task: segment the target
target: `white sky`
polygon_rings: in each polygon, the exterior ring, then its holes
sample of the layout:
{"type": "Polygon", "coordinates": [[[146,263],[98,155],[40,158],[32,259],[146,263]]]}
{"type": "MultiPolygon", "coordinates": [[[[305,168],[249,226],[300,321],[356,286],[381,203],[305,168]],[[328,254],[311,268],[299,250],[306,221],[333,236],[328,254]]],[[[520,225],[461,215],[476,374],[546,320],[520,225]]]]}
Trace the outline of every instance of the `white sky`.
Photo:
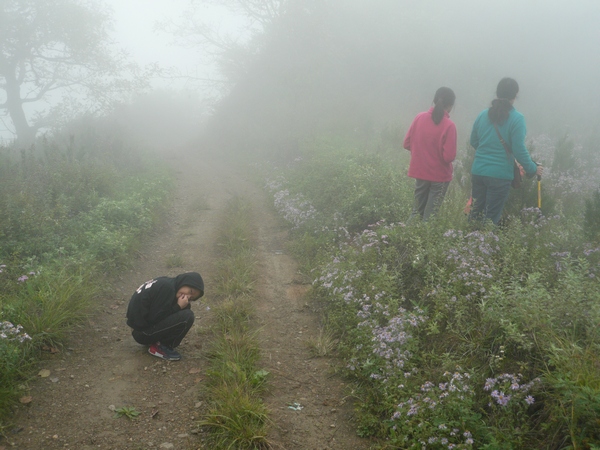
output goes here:
{"type": "MultiPolygon", "coordinates": [[[[158,63],[162,68],[175,67],[181,74],[204,78],[214,78],[216,75],[209,59],[198,49],[188,49],[172,44],[174,37],[165,32],[154,29],[157,22],[170,20],[178,21],[192,0],[99,0],[113,9],[114,28],[113,37],[118,47],[128,52],[133,60],[142,66],[152,63],[158,63]]],[[[216,26],[219,30],[234,34],[240,32],[244,23],[242,18],[232,16],[227,10],[214,6],[200,5],[201,19],[216,26]]],[[[157,88],[170,88],[178,90],[191,86],[183,79],[153,79],[153,86],[157,88]]],[[[14,136],[8,129],[13,129],[9,117],[2,117],[4,122],[0,121],[0,144],[10,141],[14,136]]],[[[30,111],[44,105],[32,104],[26,109],[30,111]]]]}
{"type": "MultiPolygon", "coordinates": [[[[201,54],[200,50],[183,48],[172,44],[174,37],[165,32],[153,29],[157,22],[170,20],[177,21],[188,7],[190,0],[103,0],[106,4],[110,5],[114,12],[114,38],[119,46],[129,52],[132,58],[141,65],[157,62],[161,67],[176,67],[183,74],[199,77],[207,77],[211,72],[211,62],[206,56],[201,54]]],[[[214,24],[233,33],[241,24],[240,19],[233,18],[225,9],[214,6],[201,5],[202,19],[214,24]]],[[[177,89],[185,86],[185,81],[161,80],[155,80],[153,84],[157,87],[171,87],[177,89]]]]}
{"type": "Polygon", "coordinates": [[[104,0],[107,4],[111,6],[114,12],[114,38],[118,46],[127,51],[135,61],[142,65],[156,62],[163,66],[176,66],[184,72],[194,71],[200,62],[198,52],[175,46],[169,44],[172,37],[163,32],[154,30],[154,26],[157,22],[171,19],[176,21],[188,4],[188,0],[104,0]]]}

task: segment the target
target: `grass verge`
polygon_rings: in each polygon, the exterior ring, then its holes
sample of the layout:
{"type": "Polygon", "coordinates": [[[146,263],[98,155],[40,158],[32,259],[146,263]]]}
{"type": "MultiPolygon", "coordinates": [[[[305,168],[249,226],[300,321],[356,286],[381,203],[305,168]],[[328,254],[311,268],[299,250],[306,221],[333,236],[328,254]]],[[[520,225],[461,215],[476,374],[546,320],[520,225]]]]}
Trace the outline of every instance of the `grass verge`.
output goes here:
{"type": "Polygon", "coordinates": [[[268,412],[260,397],[269,373],[257,366],[261,354],[256,331],[251,322],[254,312],[252,303],[256,276],[254,269],[256,263],[252,239],[251,212],[245,201],[235,197],[228,205],[217,243],[221,253],[221,260],[217,268],[215,292],[222,299],[213,309],[215,321],[212,327],[213,337],[208,351],[209,364],[204,395],[208,404],[199,424],[206,433],[206,440],[212,449],[261,449],[270,447],[266,437],[268,421],[268,412]]]}

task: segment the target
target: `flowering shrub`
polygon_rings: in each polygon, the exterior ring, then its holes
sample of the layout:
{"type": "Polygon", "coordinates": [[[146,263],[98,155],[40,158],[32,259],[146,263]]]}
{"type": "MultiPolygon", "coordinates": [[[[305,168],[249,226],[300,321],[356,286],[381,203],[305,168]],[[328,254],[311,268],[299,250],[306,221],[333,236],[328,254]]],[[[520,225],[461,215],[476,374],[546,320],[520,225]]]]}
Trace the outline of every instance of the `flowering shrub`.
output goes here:
{"type": "MultiPolygon", "coordinates": [[[[540,185],[542,208],[545,214],[550,215],[557,213],[566,216],[581,213],[584,202],[594,190],[600,189],[600,158],[597,151],[592,147],[582,145],[578,140],[570,136],[565,136],[555,141],[547,135],[538,135],[529,140],[529,148],[533,160],[541,163],[545,169],[540,185]]],[[[526,177],[521,189],[511,190],[509,200],[504,210],[505,216],[511,215],[516,216],[522,208],[537,205],[538,187],[536,177],[530,178],[526,177]]]]}
{"type": "Polygon", "coordinates": [[[361,376],[384,384],[394,384],[403,373],[410,373],[412,364],[410,360],[415,349],[411,329],[415,329],[426,320],[421,310],[417,309],[413,312],[409,312],[400,307],[392,316],[389,306],[379,303],[376,296],[374,304],[367,301],[361,302],[362,306],[356,316],[366,319],[356,325],[363,333],[371,336],[369,345],[359,345],[355,347],[348,368],[352,371],[361,372],[361,376]]]}
{"type": "MultiPolygon", "coordinates": [[[[277,191],[288,190],[292,199],[300,194],[302,199],[309,202],[319,214],[319,226],[338,227],[343,226],[352,232],[361,231],[369,225],[383,219],[390,223],[395,216],[407,214],[410,210],[410,202],[405,202],[405,187],[409,182],[404,175],[388,164],[385,158],[378,154],[355,149],[349,144],[342,149],[333,148],[326,142],[316,142],[315,148],[307,149],[311,157],[304,157],[294,162],[287,170],[286,178],[278,174],[269,177],[269,191],[274,192],[275,186],[277,191]]],[[[397,158],[406,155],[394,151],[390,156],[397,158]]]]}
{"type": "Polygon", "coordinates": [[[29,363],[29,347],[25,344],[32,339],[24,330],[21,325],[14,325],[11,321],[4,320],[0,322],[0,385],[2,388],[0,391],[0,414],[6,414],[10,409],[14,400],[14,395],[9,395],[19,391],[18,386],[15,386],[15,380],[21,378],[29,363]]]}
{"type": "Polygon", "coordinates": [[[519,442],[523,446],[523,438],[529,431],[527,411],[529,407],[535,403],[535,399],[531,394],[532,389],[542,384],[539,377],[530,382],[521,384],[522,375],[505,373],[492,378],[487,378],[483,390],[489,393],[488,402],[486,410],[487,421],[492,431],[494,441],[498,443],[504,442],[509,443],[519,442]]]}
{"type": "Polygon", "coordinates": [[[289,190],[282,190],[274,193],[274,202],[276,210],[288,221],[294,225],[293,228],[296,229],[303,225],[308,221],[315,218],[316,211],[310,202],[304,199],[302,195],[298,194],[294,196],[290,195],[289,190]]]}
{"type": "Polygon", "coordinates": [[[21,343],[32,339],[23,329],[22,325],[14,325],[8,321],[2,321],[0,324],[0,339],[11,341],[17,341],[21,343]]]}
{"type": "MultiPolygon", "coordinates": [[[[581,223],[583,201],[572,196],[597,184],[593,168],[584,168],[584,182],[566,187],[559,181],[581,169],[582,149],[576,145],[571,150],[573,159],[565,158],[543,179],[544,195],[554,197],[536,208],[537,188],[534,180],[511,200],[510,217],[501,228],[472,229],[461,212],[468,194],[455,182],[435,220],[405,225],[412,201],[412,187],[389,173],[404,173],[406,168],[384,161],[340,156],[339,152],[307,158],[277,177],[278,190],[311,206],[311,220],[295,223],[296,254],[313,277],[314,296],[321,302],[329,329],[338,335],[340,356],[345,360],[346,373],[358,382],[353,388],[359,413],[359,434],[382,438],[394,448],[559,448],[569,441],[574,448],[600,444],[600,437],[594,427],[594,411],[600,411],[600,374],[594,368],[600,358],[600,285],[600,253],[597,242],[586,240],[581,223]],[[394,186],[396,199],[382,196],[391,208],[382,207],[375,198],[387,189],[381,186],[394,186]],[[377,206],[364,215],[362,199],[369,199],[377,206]]],[[[542,139],[538,140],[539,159],[549,168],[558,153],[542,139]]]]}
{"type": "Polygon", "coordinates": [[[486,232],[476,231],[464,233],[460,230],[448,230],[443,236],[453,240],[453,245],[447,251],[447,259],[450,269],[447,280],[448,284],[453,286],[455,294],[464,295],[465,299],[470,300],[485,294],[494,280],[494,276],[497,271],[493,256],[501,249],[498,245],[499,237],[491,231],[486,232]]]}
{"type": "Polygon", "coordinates": [[[472,404],[475,393],[471,385],[470,374],[465,372],[461,373],[459,368],[454,372],[445,372],[437,384],[426,380],[411,397],[399,403],[391,419],[392,440],[396,445],[400,445],[404,448],[434,448],[465,449],[472,448],[475,442],[469,427],[475,425],[473,415],[469,410],[472,404]]]}

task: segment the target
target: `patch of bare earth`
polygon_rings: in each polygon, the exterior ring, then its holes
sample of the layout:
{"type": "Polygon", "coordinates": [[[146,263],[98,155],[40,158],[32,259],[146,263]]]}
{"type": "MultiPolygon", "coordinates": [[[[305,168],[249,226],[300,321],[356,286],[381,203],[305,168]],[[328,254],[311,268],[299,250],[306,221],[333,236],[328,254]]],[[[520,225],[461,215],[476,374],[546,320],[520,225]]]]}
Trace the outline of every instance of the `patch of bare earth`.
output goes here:
{"type": "Polygon", "coordinates": [[[129,270],[110,282],[109,295],[99,299],[98,311],[72,334],[68,344],[58,353],[45,355],[39,369],[49,369],[50,375],[31,383],[32,402],[17,409],[14,420],[15,426],[0,443],[0,447],[37,450],[64,449],[86,450],[97,449],[204,449],[201,434],[197,434],[197,422],[201,408],[199,391],[204,377],[205,359],[203,345],[211,316],[205,309],[212,302],[211,287],[217,254],[214,242],[222,219],[221,213],[228,200],[234,196],[246,197],[253,206],[259,249],[260,278],[257,287],[257,320],[260,327],[264,368],[270,372],[269,389],[265,396],[272,422],[269,440],[277,449],[368,449],[368,442],[355,436],[350,402],[345,400],[346,391],[343,382],[332,371],[333,359],[311,358],[306,345],[307,338],[318,335],[318,317],[305,302],[304,294],[308,288],[296,270],[295,262],[284,252],[286,233],[268,207],[265,195],[239,172],[209,155],[174,153],[170,160],[178,171],[178,192],[166,224],[162,229],[146,237],[146,242],[129,270]],[[125,322],[125,312],[130,295],[143,282],[160,275],[174,276],[185,271],[199,271],[205,279],[206,296],[193,307],[197,321],[179,349],[184,358],[177,362],[165,362],[149,355],[146,347],[135,343],[125,322]],[[141,413],[136,419],[116,418],[113,409],[132,406],[141,413]],[[181,256],[183,267],[167,268],[172,256],[181,256]],[[301,405],[301,409],[289,409],[290,405],[301,405]]]}

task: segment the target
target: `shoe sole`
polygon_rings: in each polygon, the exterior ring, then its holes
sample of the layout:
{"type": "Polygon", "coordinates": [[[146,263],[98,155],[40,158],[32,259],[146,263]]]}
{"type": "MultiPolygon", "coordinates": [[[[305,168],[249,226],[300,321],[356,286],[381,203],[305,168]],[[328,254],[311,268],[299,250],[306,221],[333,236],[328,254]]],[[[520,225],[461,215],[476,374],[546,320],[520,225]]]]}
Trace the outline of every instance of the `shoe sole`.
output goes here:
{"type": "Polygon", "coordinates": [[[169,361],[177,361],[181,359],[181,357],[169,357],[160,353],[154,353],[150,351],[148,353],[155,357],[169,361]]]}

